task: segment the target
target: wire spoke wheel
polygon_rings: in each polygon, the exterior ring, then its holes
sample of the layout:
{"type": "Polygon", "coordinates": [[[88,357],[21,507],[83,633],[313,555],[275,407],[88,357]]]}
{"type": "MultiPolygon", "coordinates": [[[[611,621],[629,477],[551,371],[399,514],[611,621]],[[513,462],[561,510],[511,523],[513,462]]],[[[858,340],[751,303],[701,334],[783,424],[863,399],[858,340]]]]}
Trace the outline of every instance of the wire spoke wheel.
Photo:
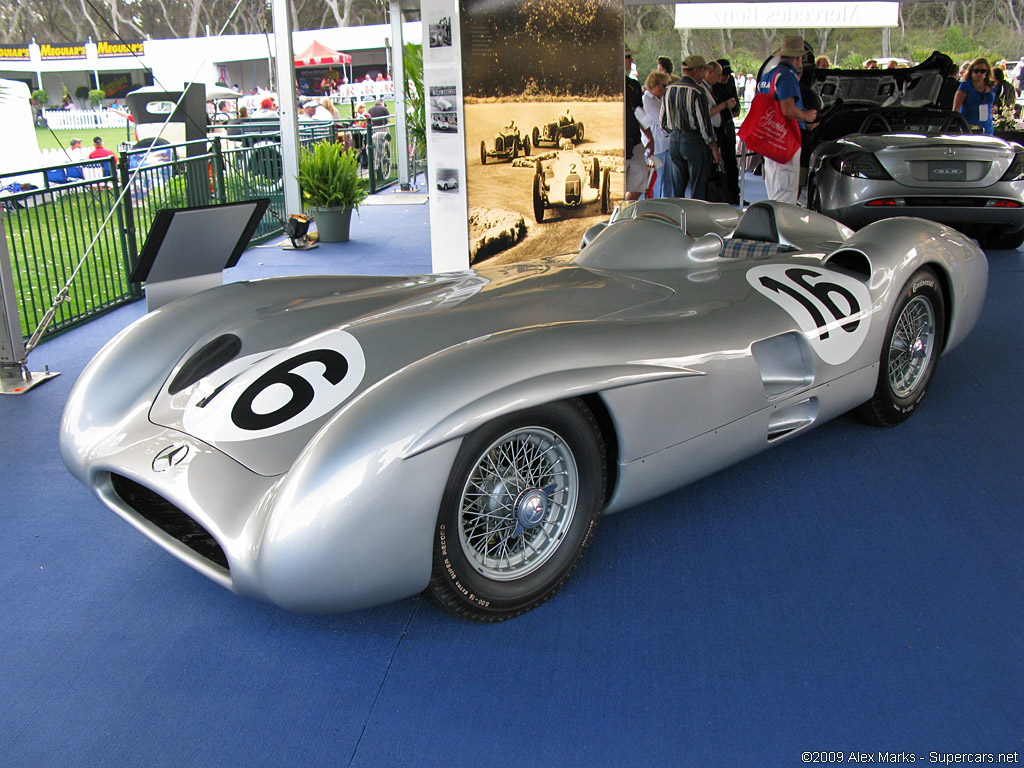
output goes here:
{"type": "Polygon", "coordinates": [[[435,532],[431,578],[425,594],[443,610],[478,621],[504,621],[539,606],[557,592],[575,569],[592,540],[604,504],[608,462],[602,432],[593,413],[580,401],[564,400],[531,407],[484,424],[465,437],[456,456],[441,500],[435,532]]]}
{"type": "Polygon", "coordinates": [[[896,397],[907,397],[913,392],[924,376],[934,351],[935,316],[931,303],[921,296],[915,298],[904,308],[897,321],[890,345],[888,368],[889,382],[896,397]]]}
{"type": "Polygon", "coordinates": [[[533,427],[513,431],[496,440],[474,467],[465,485],[460,506],[459,542],[467,559],[478,573],[499,581],[522,578],[543,565],[556,550],[574,516],[578,492],[579,472],[574,458],[566,442],[550,430],[533,427]],[[538,523],[533,521],[541,510],[547,513],[538,523]]]}
{"type": "Polygon", "coordinates": [[[905,421],[914,411],[925,395],[936,368],[939,355],[942,351],[945,327],[945,306],[943,292],[936,274],[929,266],[916,271],[904,284],[890,314],[880,356],[877,386],[871,399],[858,408],[858,413],[865,422],[878,426],[893,427],[905,421]]]}

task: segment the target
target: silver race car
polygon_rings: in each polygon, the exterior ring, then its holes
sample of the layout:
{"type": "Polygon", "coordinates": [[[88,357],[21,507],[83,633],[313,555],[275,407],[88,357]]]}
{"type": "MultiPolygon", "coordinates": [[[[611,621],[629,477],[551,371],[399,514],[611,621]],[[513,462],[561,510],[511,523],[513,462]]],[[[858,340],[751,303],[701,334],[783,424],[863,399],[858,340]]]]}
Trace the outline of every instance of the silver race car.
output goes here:
{"type": "Polygon", "coordinates": [[[981,312],[987,285],[987,260],[974,242],[942,224],[899,217],[868,225],[856,234],[828,218],[780,203],[758,203],[732,219],[731,235],[720,237],[728,206],[657,199],[621,207],[579,253],[469,271],[413,277],[295,277],[229,284],[164,306],[133,324],[104,347],[77,381],[64,411],[59,442],[66,465],[103,503],[165,549],[226,588],[297,611],[344,611],[425,592],[432,601],[455,614],[486,622],[511,618],[546,601],[569,577],[595,534],[600,515],[625,509],[705,476],[857,407],[870,423],[895,426],[919,407],[942,353],[961,343],[981,312]]]}

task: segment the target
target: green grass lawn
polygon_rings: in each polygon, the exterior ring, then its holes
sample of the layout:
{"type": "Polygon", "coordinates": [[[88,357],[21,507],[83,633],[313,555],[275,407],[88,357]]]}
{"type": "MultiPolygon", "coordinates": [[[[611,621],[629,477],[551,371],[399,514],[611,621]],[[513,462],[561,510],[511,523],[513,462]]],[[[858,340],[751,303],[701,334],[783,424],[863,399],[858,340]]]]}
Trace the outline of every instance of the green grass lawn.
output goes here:
{"type": "Polygon", "coordinates": [[[131,129],[119,128],[113,129],[95,128],[75,130],[67,130],[51,131],[47,128],[36,127],[36,136],[38,144],[40,149],[68,147],[71,138],[78,138],[82,140],[83,146],[87,153],[92,150],[92,139],[96,136],[100,136],[103,140],[106,147],[115,151],[118,144],[127,140],[133,140],[131,129]]]}

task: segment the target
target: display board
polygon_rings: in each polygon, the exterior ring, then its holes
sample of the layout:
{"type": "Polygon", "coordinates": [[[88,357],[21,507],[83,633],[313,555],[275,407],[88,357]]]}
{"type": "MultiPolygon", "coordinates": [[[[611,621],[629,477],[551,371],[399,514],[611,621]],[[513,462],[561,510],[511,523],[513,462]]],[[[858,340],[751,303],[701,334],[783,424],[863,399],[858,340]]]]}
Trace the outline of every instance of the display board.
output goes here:
{"type": "Polygon", "coordinates": [[[427,151],[432,260],[433,269],[438,272],[464,269],[469,266],[468,233],[465,174],[465,157],[463,135],[464,117],[462,95],[462,52],[458,21],[458,0],[421,0],[421,12],[426,33],[423,48],[423,57],[426,115],[427,151]]]}
{"type": "Polygon", "coordinates": [[[613,205],[622,198],[624,129],[623,85],[622,0],[424,0],[422,7],[428,42],[424,48],[433,263],[435,269],[458,269],[493,258],[516,262],[577,249],[583,231],[606,216],[613,205]]]}

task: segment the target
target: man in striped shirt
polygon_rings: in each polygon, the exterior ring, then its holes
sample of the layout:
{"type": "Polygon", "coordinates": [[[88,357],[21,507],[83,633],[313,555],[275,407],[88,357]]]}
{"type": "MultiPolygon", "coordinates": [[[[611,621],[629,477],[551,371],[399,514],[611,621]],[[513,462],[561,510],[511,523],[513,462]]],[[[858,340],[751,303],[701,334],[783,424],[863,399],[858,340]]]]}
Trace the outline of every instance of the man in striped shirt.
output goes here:
{"type": "Polygon", "coordinates": [[[722,161],[712,124],[707,97],[701,83],[707,69],[705,58],[692,54],[683,60],[681,79],[667,87],[662,102],[661,120],[663,128],[669,133],[670,157],[675,171],[667,181],[671,181],[674,189],[665,191],[665,196],[688,197],[695,199],[706,199],[706,188],[712,162],[717,163],[722,161]]]}

